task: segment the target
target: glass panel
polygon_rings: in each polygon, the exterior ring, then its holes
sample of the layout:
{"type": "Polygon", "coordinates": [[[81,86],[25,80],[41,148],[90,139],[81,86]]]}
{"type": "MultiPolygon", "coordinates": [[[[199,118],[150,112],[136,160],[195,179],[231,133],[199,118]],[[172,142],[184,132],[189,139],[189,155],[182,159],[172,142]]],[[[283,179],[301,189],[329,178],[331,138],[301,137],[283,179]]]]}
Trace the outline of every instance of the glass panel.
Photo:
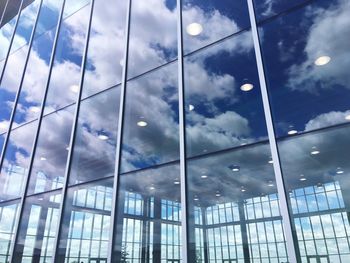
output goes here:
{"type": "Polygon", "coordinates": [[[177,63],[172,63],[166,66],[127,83],[124,122],[121,168],[122,172],[143,168],[179,159],[178,126],[178,100],[177,63]]]}
{"type": "MultiPolygon", "coordinates": [[[[78,95],[79,89],[81,65],[85,42],[86,34],[89,18],[90,10],[90,6],[88,5],[76,12],[75,14],[63,21],[57,41],[57,45],[56,50],[53,67],[50,80],[45,108],[45,114],[61,108],[76,101],[76,96],[78,95]]],[[[65,13],[76,6],[76,0],[67,0],[65,6],[65,13]]]]}
{"type": "Polygon", "coordinates": [[[177,56],[177,29],[176,0],[151,0],[147,1],[139,0],[137,1],[132,1],[130,23],[129,49],[128,64],[128,78],[131,78],[156,67],[164,64],[176,58],[177,56]]]}
{"type": "Polygon", "coordinates": [[[31,152],[32,152],[33,143],[37,128],[37,121],[36,121],[11,131],[7,147],[4,154],[4,158],[3,165],[1,169],[0,180],[0,200],[6,200],[15,198],[20,196],[24,190],[26,180],[29,166],[31,152]]]}
{"type": "Polygon", "coordinates": [[[229,0],[222,0],[218,1],[212,0],[184,0],[182,5],[183,27],[183,38],[184,52],[185,54],[198,49],[237,32],[250,27],[249,17],[248,12],[247,1],[243,0],[237,0],[233,1],[229,0]]]}
{"type": "Polygon", "coordinates": [[[261,43],[270,95],[277,136],[288,136],[329,126],[350,122],[350,84],[348,70],[350,66],[350,49],[348,44],[350,40],[350,18],[348,14],[350,10],[350,5],[348,1],[316,1],[309,6],[279,17],[261,27],[260,32],[263,39],[261,43]]]}
{"type": "Polygon", "coordinates": [[[52,258],[54,243],[57,232],[59,214],[59,210],[61,199],[61,195],[59,191],[51,192],[51,193],[36,195],[26,199],[20,224],[18,234],[14,255],[12,261],[15,262],[49,262],[52,258]]]}
{"type": "Polygon", "coordinates": [[[108,250],[111,208],[112,204],[113,178],[102,181],[86,184],[68,189],[63,220],[61,226],[59,245],[55,262],[60,263],[67,262],[106,262],[108,250]]]}
{"type": "Polygon", "coordinates": [[[0,203],[0,262],[9,262],[10,254],[10,249],[13,243],[15,227],[15,223],[17,219],[19,207],[19,200],[13,200],[15,201],[3,202],[0,203]]]}
{"type": "Polygon", "coordinates": [[[2,149],[6,135],[6,132],[5,134],[1,134],[0,137],[0,149],[2,149]]]}
{"type": "Polygon", "coordinates": [[[35,34],[35,38],[32,45],[31,51],[22,85],[22,88],[16,110],[12,127],[16,127],[21,124],[37,118],[39,114],[44,91],[45,91],[49,70],[49,65],[54,39],[56,32],[56,27],[58,20],[60,9],[63,1],[44,0],[41,9],[35,34]],[[49,28],[54,27],[48,31],[45,30],[49,28]],[[46,31],[46,33],[41,33],[46,31]]]}
{"type": "MultiPolygon", "coordinates": [[[[0,26],[0,41],[1,45],[0,52],[0,61],[4,59],[5,59],[7,53],[10,46],[10,43],[11,39],[15,26],[18,16],[17,14],[19,10],[21,2],[21,0],[12,0],[8,6],[5,12],[6,12],[1,25],[0,26]]],[[[0,68],[0,72],[2,72],[3,68],[1,66],[0,68]]]]}
{"type": "Polygon", "coordinates": [[[267,135],[258,77],[252,40],[251,32],[247,31],[218,44],[211,46],[184,59],[184,67],[185,96],[186,114],[187,150],[188,156],[198,155],[223,149],[252,143],[260,140],[267,139],[267,135]]]}
{"type": "Polygon", "coordinates": [[[94,180],[103,177],[113,176],[115,163],[117,129],[119,113],[120,87],[117,87],[94,96],[81,102],[77,129],[69,182],[73,184],[94,180]]]}
{"type": "MultiPolygon", "coordinates": [[[[28,50],[28,45],[26,45],[17,52],[9,57],[2,78],[0,90],[1,103],[0,104],[0,123],[7,129],[13,106],[13,103],[15,99],[16,93],[19,87],[25,64],[28,50]]],[[[34,25],[36,16],[40,5],[40,1],[36,0],[29,6],[24,9],[23,10],[19,19],[18,24],[11,48],[11,52],[17,49],[28,42],[34,25]]],[[[6,131],[0,127],[0,132],[6,131]]]]}
{"type": "Polygon", "coordinates": [[[87,59],[87,63],[85,71],[85,79],[83,89],[83,97],[85,97],[120,83],[122,74],[123,59],[125,44],[125,35],[127,7],[127,0],[110,0],[107,5],[105,0],[96,0],[94,4],[94,8],[91,28],[87,59]]]}
{"type": "Polygon", "coordinates": [[[181,262],[181,211],[179,171],[179,164],[176,164],[120,175],[119,184],[119,194],[117,200],[117,218],[115,224],[115,246],[113,251],[112,262],[181,262]]]}
{"type": "Polygon", "coordinates": [[[73,105],[60,111],[55,112],[43,118],[37,143],[30,178],[30,182],[28,192],[31,193],[37,193],[55,189],[62,187],[65,171],[70,139],[75,105],[73,105]]]}

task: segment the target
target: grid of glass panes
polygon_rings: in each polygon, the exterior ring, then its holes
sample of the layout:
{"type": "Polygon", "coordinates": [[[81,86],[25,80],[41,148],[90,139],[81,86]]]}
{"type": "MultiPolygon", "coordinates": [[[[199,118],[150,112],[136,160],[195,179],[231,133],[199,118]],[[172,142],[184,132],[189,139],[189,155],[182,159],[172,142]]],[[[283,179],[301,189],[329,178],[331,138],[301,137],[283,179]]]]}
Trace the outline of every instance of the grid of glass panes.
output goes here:
{"type": "Polygon", "coordinates": [[[245,211],[245,216],[248,220],[265,218],[272,217],[276,217],[280,216],[279,204],[277,194],[268,194],[270,195],[265,195],[263,196],[246,199],[244,203],[245,211]]]}

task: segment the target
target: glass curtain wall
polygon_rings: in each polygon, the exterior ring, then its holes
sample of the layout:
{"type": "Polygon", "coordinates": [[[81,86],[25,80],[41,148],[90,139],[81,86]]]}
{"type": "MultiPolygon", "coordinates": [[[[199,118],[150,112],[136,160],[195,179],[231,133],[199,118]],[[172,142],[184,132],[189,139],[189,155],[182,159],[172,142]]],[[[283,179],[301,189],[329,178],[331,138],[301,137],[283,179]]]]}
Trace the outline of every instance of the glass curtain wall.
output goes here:
{"type": "Polygon", "coordinates": [[[298,263],[348,263],[350,259],[350,222],[348,174],[350,104],[349,80],[350,56],[350,6],[348,0],[220,0],[10,0],[0,2],[0,171],[0,263],[43,262],[72,263],[178,263],[182,262],[211,263],[287,263],[296,255],[298,263]],[[270,112],[262,98],[266,87],[270,112]],[[262,66],[255,59],[261,49],[262,66]],[[257,20],[256,25],[251,26],[252,16],[257,20]],[[286,229],[292,232],[293,238],[286,234],[286,229]],[[291,218],[290,225],[283,218],[291,218]]]}

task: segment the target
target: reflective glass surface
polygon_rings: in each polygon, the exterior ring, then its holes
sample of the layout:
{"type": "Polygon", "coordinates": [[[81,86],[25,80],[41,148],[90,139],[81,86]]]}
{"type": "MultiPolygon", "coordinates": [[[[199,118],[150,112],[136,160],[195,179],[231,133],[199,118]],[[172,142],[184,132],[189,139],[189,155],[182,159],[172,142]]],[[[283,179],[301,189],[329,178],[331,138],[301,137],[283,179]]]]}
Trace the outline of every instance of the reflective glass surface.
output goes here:
{"type": "Polygon", "coordinates": [[[347,122],[350,120],[350,105],[349,100],[350,92],[348,68],[350,68],[350,52],[348,44],[350,40],[350,18],[348,14],[350,10],[350,3],[346,1],[321,1],[314,1],[311,5],[282,16],[262,26],[260,30],[262,50],[271,102],[277,136],[286,136],[347,122]]]}
{"type": "Polygon", "coordinates": [[[96,0],[94,4],[93,16],[92,20],[87,58],[87,64],[85,70],[85,76],[83,90],[83,97],[85,97],[120,83],[121,82],[124,51],[125,45],[125,36],[127,8],[127,0],[110,0],[107,5],[105,0],[96,0]]]}
{"type": "MultiPolygon", "coordinates": [[[[5,128],[5,129],[0,127],[0,132],[2,132],[8,127],[8,123],[12,110],[17,90],[18,90],[26,61],[27,53],[29,49],[28,44],[23,47],[14,54],[8,58],[6,67],[3,73],[1,84],[1,100],[2,102],[0,108],[0,121],[5,128]]],[[[32,30],[34,26],[36,15],[39,9],[40,1],[36,0],[21,12],[19,19],[18,24],[10,51],[18,49],[18,47],[24,44],[28,43],[32,30]]]]}
{"type": "Polygon", "coordinates": [[[40,15],[38,18],[35,34],[27,65],[17,106],[12,127],[15,127],[21,124],[37,118],[40,112],[41,104],[46,86],[49,70],[49,64],[54,40],[53,37],[56,32],[58,19],[61,6],[63,2],[62,0],[56,1],[44,0],[41,8],[40,15]]]}
{"type": "Polygon", "coordinates": [[[252,40],[251,32],[247,31],[186,57],[184,61],[184,77],[185,89],[187,152],[188,156],[198,155],[255,142],[266,138],[267,135],[258,77],[252,40]]]}
{"type": "Polygon", "coordinates": [[[246,28],[250,27],[247,3],[245,0],[238,0],[234,1],[226,0],[217,1],[213,0],[184,0],[182,5],[183,27],[183,38],[184,52],[187,53],[198,49],[246,28]]]}
{"type": "Polygon", "coordinates": [[[146,1],[140,0],[132,1],[131,9],[130,22],[129,49],[128,64],[128,78],[136,76],[172,60],[177,57],[177,39],[176,0],[150,0],[146,1]]]}
{"type": "Polygon", "coordinates": [[[14,201],[2,202],[0,204],[0,262],[9,262],[10,253],[10,249],[13,242],[15,227],[15,223],[17,219],[19,208],[19,200],[12,200],[14,201]]]}
{"type": "Polygon", "coordinates": [[[37,121],[23,126],[17,129],[11,131],[9,139],[5,153],[0,175],[0,200],[6,200],[15,198],[20,196],[24,189],[27,176],[34,138],[37,126],[37,121]]]}
{"type": "Polygon", "coordinates": [[[60,263],[67,262],[75,262],[88,263],[92,262],[105,263],[107,259],[107,253],[109,236],[111,208],[112,202],[112,198],[113,178],[105,180],[75,187],[69,189],[66,199],[64,215],[60,234],[59,245],[55,262],[60,263]]]}
{"type": "MultiPolygon", "coordinates": [[[[52,69],[45,107],[45,113],[48,113],[75,102],[80,88],[79,86],[81,73],[81,66],[89,18],[90,9],[90,5],[86,5],[78,11],[63,21],[59,33],[53,67],[52,69]]],[[[77,9],[76,5],[81,1],[67,0],[65,4],[65,15],[70,13],[72,8],[77,9]]]]}
{"type": "Polygon", "coordinates": [[[178,102],[177,63],[172,63],[168,65],[127,83],[124,119],[124,124],[122,144],[122,154],[121,171],[124,172],[144,168],[163,163],[179,159],[178,128],[178,102]]]}
{"type": "Polygon", "coordinates": [[[61,195],[58,191],[45,194],[41,194],[27,198],[24,207],[19,230],[13,258],[13,262],[50,262],[52,259],[53,247],[56,235],[57,235],[58,220],[59,208],[61,200],[61,195]]]}
{"type": "Polygon", "coordinates": [[[89,98],[81,102],[81,106],[79,114],[79,120],[73,152],[73,157],[69,179],[70,184],[74,184],[86,181],[96,180],[97,178],[113,176],[115,163],[116,145],[117,127],[119,114],[120,86],[117,87],[89,98]]]}
{"type": "Polygon", "coordinates": [[[179,164],[174,164],[161,167],[130,173],[120,175],[119,188],[119,192],[117,202],[117,219],[115,223],[115,245],[113,250],[112,263],[127,262],[181,262],[181,218],[179,164]]]}
{"type": "Polygon", "coordinates": [[[64,178],[67,159],[74,112],[74,105],[53,113],[43,118],[35,151],[35,153],[30,176],[29,193],[37,193],[55,189],[62,187],[64,178]]]}

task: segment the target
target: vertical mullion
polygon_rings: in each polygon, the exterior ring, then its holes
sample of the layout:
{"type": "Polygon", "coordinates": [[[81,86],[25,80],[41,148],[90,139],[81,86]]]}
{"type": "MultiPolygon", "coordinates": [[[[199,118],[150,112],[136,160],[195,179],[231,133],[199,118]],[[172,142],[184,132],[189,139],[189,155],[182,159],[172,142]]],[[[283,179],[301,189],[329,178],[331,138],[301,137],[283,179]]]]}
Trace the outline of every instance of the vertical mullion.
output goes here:
{"type": "Polygon", "coordinates": [[[79,112],[80,108],[80,102],[82,94],[83,82],[84,84],[85,69],[87,58],[87,53],[88,51],[90,34],[94,5],[95,0],[90,0],[90,8],[89,19],[87,27],[85,43],[82,62],[81,65],[80,75],[79,90],[77,98],[75,103],[76,105],[73,121],[73,124],[70,137],[69,149],[67,158],[62,191],[62,195],[60,207],[59,209],[58,220],[57,234],[55,240],[53,248],[53,253],[52,262],[56,262],[57,251],[59,243],[60,234],[61,234],[63,216],[68,186],[70,169],[71,167],[71,162],[73,154],[73,148],[75,141],[76,131],[78,123],[79,112]]]}
{"type": "Polygon", "coordinates": [[[181,221],[182,263],[188,263],[188,246],[187,248],[188,240],[188,230],[187,217],[188,213],[187,208],[187,197],[186,166],[186,148],[185,125],[185,108],[184,87],[183,56],[183,41],[182,14],[182,0],[177,0],[177,32],[178,54],[178,84],[179,106],[179,129],[180,163],[180,171],[181,193],[181,221]]]}
{"type": "Polygon", "coordinates": [[[20,4],[18,13],[17,14],[17,18],[15,24],[15,26],[12,33],[9,46],[4,60],[4,64],[0,75],[0,84],[2,83],[3,75],[4,74],[8,59],[8,58],[10,54],[12,45],[16,32],[20,17],[21,14],[24,1],[25,0],[21,0],[21,4],[20,4]]]}
{"type": "Polygon", "coordinates": [[[7,130],[7,133],[5,137],[4,143],[2,147],[0,158],[0,170],[2,166],[5,156],[6,149],[7,147],[14,118],[16,112],[17,106],[21,92],[27,68],[27,65],[30,57],[32,45],[34,40],[35,33],[42,6],[43,0],[39,0],[40,2],[38,9],[38,10],[30,38],[28,45],[28,49],[27,54],[25,59],[24,68],[22,73],[21,78],[16,94],[15,99],[13,103],[13,107],[11,113],[7,130]]]}
{"type": "Polygon", "coordinates": [[[297,262],[296,249],[294,242],[292,228],[291,216],[288,209],[288,204],[286,191],[283,180],[279,156],[273,123],[272,116],[266,83],[265,74],[260,47],[258,31],[255,15],[253,0],[247,0],[251,25],[254,48],[256,59],[257,65],[262,98],[264,110],[265,119],[266,123],[270,147],[271,152],[273,161],[273,165],[275,176],[278,193],[280,204],[281,215],[282,215],[287,247],[288,256],[291,262],[293,263],[297,262]]]}
{"type": "MultiPolygon", "coordinates": [[[[11,127],[12,127],[12,123],[17,106],[17,102],[18,102],[21,90],[22,85],[24,78],[29,58],[31,51],[31,49],[37,25],[41,10],[41,8],[43,0],[40,0],[40,2],[36,16],[35,23],[34,21],[34,26],[31,33],[30,40],[28,46],[28,50],[26,58],[25,63],[24,69],[22,74],[21,79],[16,95],[13,108],[11,114],[10,121],[8,129],[2,150],[1,155],[0,166],[0,170],[1,168],[3,163],[5,150],[7,146],[10,135],[11,127]]],[[[24,207],[24,202],[26,191],[27,185],[25,181],[25,183],[23,193],[22,193],[20,202],[19,207],[19,214],[18,218],[15,223],[14,234],[14,238],[11,250],[10,258],[9,262],[12,262],[12,258],[15,250],[15,246],[17,241],[18,236],[18,232],[24,207]]],[[[23,3],[23,1],[22,0],[21,7],[23,3]]],[[[20,17],[18,17],[17,20],[18,21],[20,17]]],[[[28,178],[29,174],[27,174],[28,178]]],[[[28,179],[24,180],[28,181],[28,179]]]]}
{"type": "Polygon", "coordinates": [[[118,193],[119,175],[121,159],[121,148],[123,128],[123,123],[124,111],[126,88],[127,77],[128,55],[129,44],[130,24],[131,8],[132,0],[127,0],[127,9],[125,34],[125,38],[123,59],[124,63],[122,71],[122,75],[120,96],[119,109],[118,126],[116,144],[115,162],[114,177],[113,185],[112,202],[110,222],[110,234],[108,247],[107,262],[110,263],[112,262],[113,252],[115,241],[115,237],[114,233],[117,228],[115,227],[116,223],[117,215],[118,208],[117,207],[118,193]]]}
{"type": "Polygon", "coordinates": [[[8,4],[10,0],[7,0],[5,5],[4,8],[3,12],[1,13],[0,20],[0,27],[1,27],[3,19],[3,18],[5,15],[5,13],[7,9],[8,4]]]}

